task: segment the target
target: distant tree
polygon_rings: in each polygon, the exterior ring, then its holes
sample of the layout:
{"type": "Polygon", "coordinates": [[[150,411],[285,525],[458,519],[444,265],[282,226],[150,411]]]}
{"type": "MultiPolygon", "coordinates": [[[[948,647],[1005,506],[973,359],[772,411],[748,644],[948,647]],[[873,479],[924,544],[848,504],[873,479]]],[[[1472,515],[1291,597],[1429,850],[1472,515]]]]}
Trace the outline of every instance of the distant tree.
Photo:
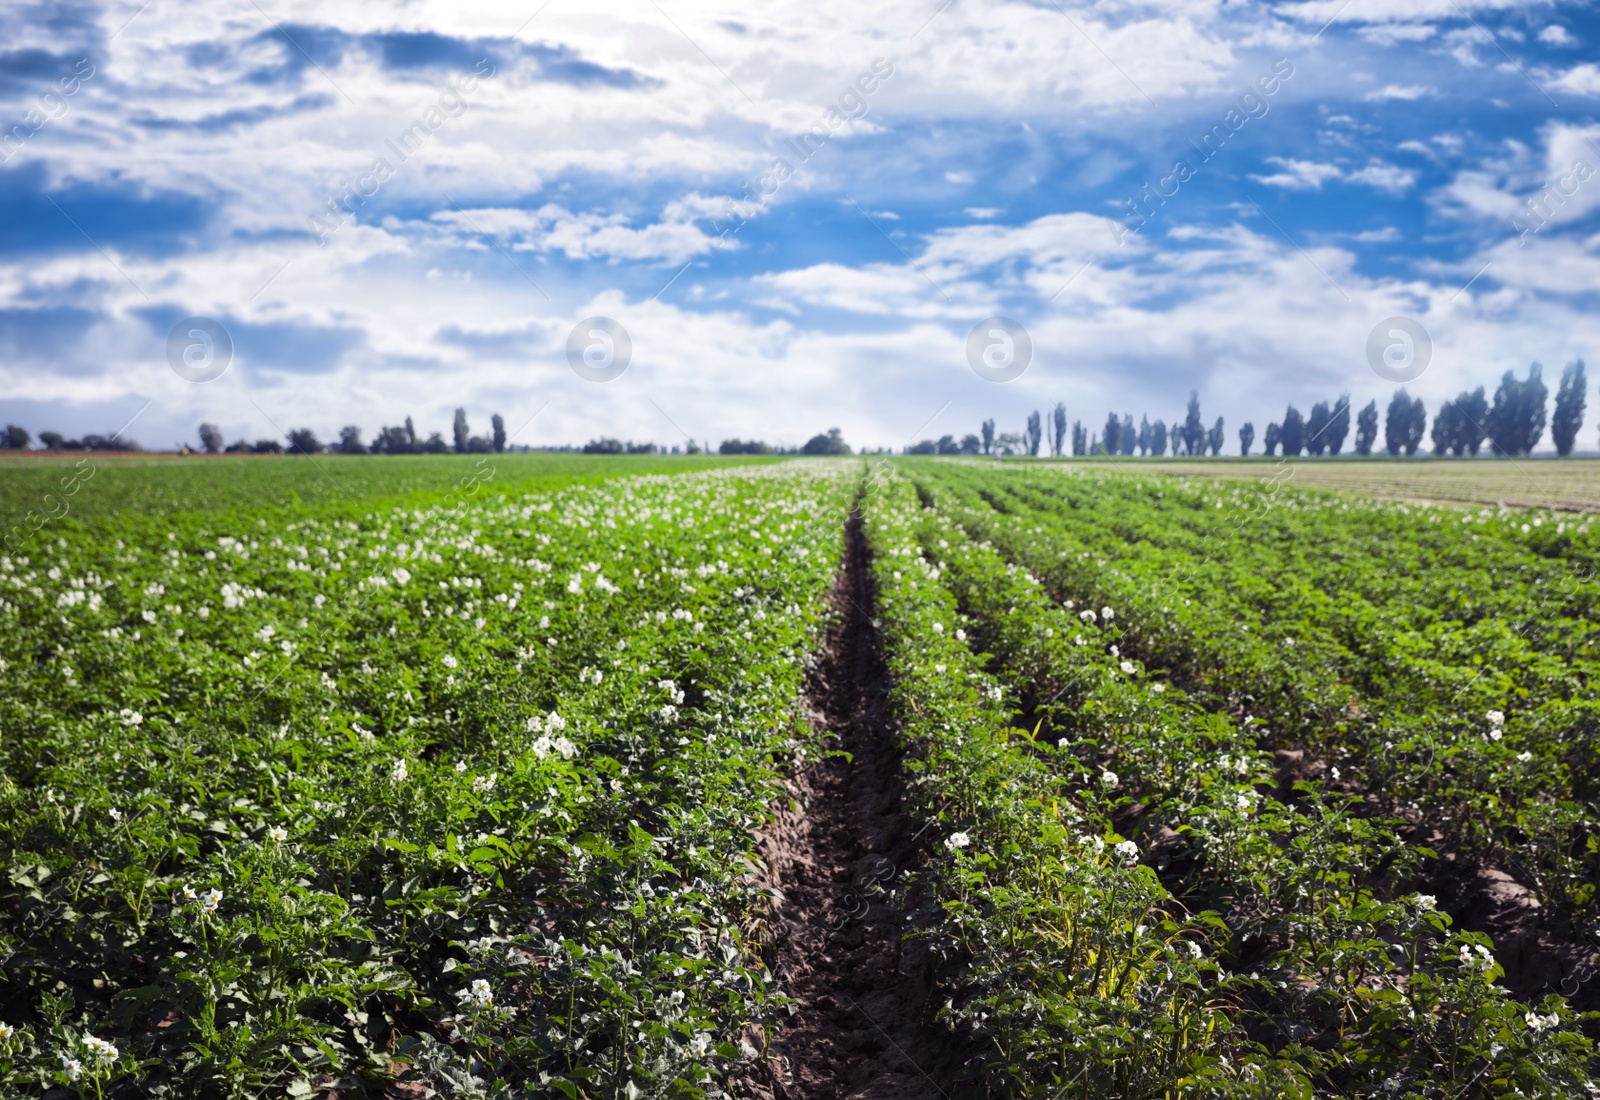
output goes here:
{"type": "Polygon", "coordinates": [[[1519,381],[1510,370],[1504,374],[1488,416],[1488,436],[1495,453],[1513,455],[1528,454],[1539,442],[1546,424],[1548,390],[1542,379],[1542,366],[1536,362],[1530,366],[1527,379],[1519,381]]]}
{"type": "Polygon", "coordinates": [[[84,435],[80,445],[83,449],[128,452],[136,452],[142,449],[138,442],[122,435],[106,436],[93,433],[84,435]]]}
{"type": "Polygon", "coordinates": [[[1137,432],[1131,414],[1125,414],[1122,420],[1118,440],[1118,450],[1120,454],[1127,456],[1134,455],[1138,442],[1137,432]]]}
{"type": "Polygon", "coordinates": [[[1239,428],[1240,456],[1248,456],[1255,437],[1255,430],[1252,422],[1246,422],[1239,428]]]}
{"type": "Polygon", "coordinates": [[[719,445],[718,453],[725,455],[740,454],[768,454],[773,452],[773,448],[764,442],[754,440],[744,441],[735,438],[730,440],[725,440],[719,445]]]}
{"type": "Polygon", "coordinates": [[[802,446],[801,453],[812,455],[848,455],[853,453],[851,447],[843,440],[840,428],[829,428],[828,433],[815,435],[802,446]]]}
{"type": "Polygon", "coordinates": [[[1355,450],[1358,455],[1369,456],[1377,436],[1378,426],[1378,410],[1374,399],[1358,413],[1355,441],[1355,450]]]}
{"type": "Polygon", "coordinates": [[[1386,413],[1384,425],[1385,450],[1392,456],[1400,454],[1409,435],[1412,415],[1412,402],[1406,390],[1402,387],[1394,392],[1386,413]]]}
{"type": "Polygon", "coordinates": [[[220,453],[224,444],[223,436],[219,428],[213,423],[206,422],[199,425],[198,433],[202,447],[207,454],[216,454],[220,453]]]}
{"type": "Polygon", "coordinates": [[[351,455],[367,453],[367,449],[362,440],[362,432],[359,426],[348,425],[340,429],[340,438],[338,449],[340,453],[351,455]]]}
{"type": "Polygon", "coordinates": [[[62,434],[54,431],[42,431],[39,436],[40,440],[48,450],[59,450],[64,448],[66,441],[62,434]]]}
{"type": "Polygon", "coordinates": [[[1103,452],[1107,454],[1117,454],[1120,450],[1120,438],[1122,427],[1122,420],[1114,413],[1109,413],[1101,437],[1103,452]]]}
{"type": "Polygon", "coordinates": [[[275,439],[260,439],[250,446],[251,453],[262,454],[284,454],[284,446],[275,439]]]}
{"type": "Polygon", "coordinates": [[[320,441],[314,432],[308,428],[291,429],[287,434],[289,452],[307,455],[320,453],[323,449],[320,441]]]}
{"type": "Polygon", "coordinates": [[[1057,402],[1052,414],[1052,434],[1051,438],[1052,454],[1057,457],[1061,456],[1066,440],[1068,425],[1064,403],[1057,402]]]}
{"type": "Polygon", "coordinates": [[[1434,419],[1430,435],[1434,454],[1442,456],[1451,451],[1460,435],[1459,424],[1460,412],[1454,402],[1445,402],[1440,408],[1434,419]]]}
{"type": "Polygon", "coordinates": [[[1328,453],[1334,456],[1339,455],[1350,430],[1350,396],[1348,392],[1340,395],[1334,405],[1326,431],[1328,453]]]}
{"type": "Polygon", "coordinates": [[[241,453],[248,453],[251,449],[249,443],[243,439],[238,439],[224,448],[224,453],[228,454],[241,453]]]}
{"type": "Polygon", "coordinates": [[[1080,421],[1074,420],[1072,427],[1072,455],[1077,456],[1084,456],[1088,449],[1088,435],[1080,421]]]}
{"type": "Polygon", "coordinates": [[[472,436],[468,441],[468,453],[479,454],[493,453],[494,449],[492,440],[482,436],[472,436]]]}
{"type": "Polygon", "coordinates": [[[1427,421],[1427,415],[1423,399],[1419,397],[1413,400],[1411,417],[1407,425],[1407,434],[1405,442],[1405,453],[1409,456],[1415,455],[1424,438],[1427,421]]]}
{"type": "Polygon", "coordinates": [[[961,450],[961,446],[957,442],[953,435],[947,434],[939,438],[936,446],[938,454],[945,455],[959,454],[961,450]]]}
{"type": "Polygon", "coordinates": [[[1192,390],[1189,399],[1182,434],[1186,455],[1196,455],[1201,453],[1206,434],[1201,415],[1197,391],[1192,390]]]}
{"type": "Polygon", "coordinates": [[[1331,420],[1331,409],[1327,402],[1318,402],[1313,406],[1306,424],[1305,450],[1312,456],[1321,456],[1327,447],[1326,432],[1331,420]]]}
{"type": "Polygon", "coordinates": [[[1293,405],[1287,407],[1284,419],[1280,427],[1279,438],[1285,456],[1299,456],[1304,449],[1305,437],[1305,423],[1302,415],[1293,405]]]}
{"type": "Polygon", "coordinates": [[[969,455],[974,455],[982,453],[982,443],[977,435],[969,433],[962,437],[958,453],[969,455]]]}
{"type": "Polygon", "coordinates": [[[1583,422],[1586,402],[1586,374],[1583,361],[1579,358],[1564,369],[1555,401],[1554,412],[1550,423],[1552,438],[1559,455],[1566,456],[1571,454],[1583,422]]]}
{"type": "Polygon", "coordinates": [[[906,455],[932,455],[937,453],[937,442],[925,439],[910,445],[903,450],[906,455]]]}
{"type": "Polygon", "coordinates": [[[1041,413],[1037,410],[1029,414],[1024,435],[1025,445],[1030,456],[1038,456],[1043,437],[1041,413]]]}
{"type": "Polygon", "coordinates": [[[1167,451],[1169,439],[1168,429],[1165,422],[1158,419],[1151,425],[1150,453],[1155,456],[1164,456],[1167,451]]]}
{"type": "Polygon", "coordinates": [[[397,451],[392,453],[415,453],[420,450],[412,419],[409,415],[405,420],[404,425],[405,442],[403,451],[397,451]]]}
{"type": "Polygon", "coordinates": [[[591,440],[584,444],[582,448],[582,453],[589,454],[625,454],[625,447],[622,441],[614,438],[603,437],[591,440]]]}
{"type": "Polygon", "coordinates": [[[31,435],[20,426],[13,424],[7,424],[3,431],[0,431],[0,448],[11,449],[26,449],[31,441],[31,435]]]}
{"type": "Polygon", "coordinates": [[[470,433],[465,408],[459,407],[455,411],[453,425],[453,448],[456,453],[465,453],[469,450],[470,433]]]}
{"type": "Polygon", "coordinates": [[[411,453],[413,448],[413,437],[406,427],[393,427],[385,426],[379,430],[371,447],[372,453],[394,455],[411,453]]]}
{"type": "Polygon", "coordinates": [[[492,448],[495,453],[504,452],[506,444],[506,435],[504,418],[498,413],[494,413],[491,418],[492,434],[492,448]]]}
{"type": "Polygon", "coordinates": [[[1223,418],[1219,416],[1208,433],[1207,440],[1209,451],[1212,456],[1219,456],[1225,441],[1224,422],[1223,418]]]}
{"type": "Polygon", "coordinates": [[[421,447],[422,453],[435,454],[449,453],[451,448],[440,432],[432,432],[421,447]]]}
{"type": "Polygon", "coordinates": [[[991,418],[983,421],[981,426],[983,454],[993,454],[995,437],[995,421],[991,418]]]}
{"type": "Polygon", "coordinates": [[[1268,456],[1275,456],[1281,441],[1281,426],[1275,422],[1269,422],[1263,437],[1264,454],[1268,456]]]}
{"type": "Polygon", "coordinates": [[[1464,391],[1455,399],[1457,434],[1452,446],[1452,453],[1459,455],[1465,451],[1476,456],[1487,437],[1489,412],[1489,403],[1484,386],[1480,386],[1470,393],[1464,391]]]}
{"type": "Polygon", "coordinates": [[[661,448],[654,442],[637,443],[637,444],[630,442],[626,444],[626,453],[633,455],[653,455],[661,452],[661,448]]]}

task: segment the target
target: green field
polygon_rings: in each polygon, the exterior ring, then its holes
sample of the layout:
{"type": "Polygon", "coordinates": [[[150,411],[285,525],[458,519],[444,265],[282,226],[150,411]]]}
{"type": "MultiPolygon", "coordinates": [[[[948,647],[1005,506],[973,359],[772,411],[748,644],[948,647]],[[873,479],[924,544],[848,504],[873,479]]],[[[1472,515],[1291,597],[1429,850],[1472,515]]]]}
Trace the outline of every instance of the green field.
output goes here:
{"type": "Polygon", "coordinates": [[[566,454],[421,455],[417,456],[127,455],[101,453],[0,456],[0,530],[18,535],[45,522],[94,520],[119,515],[162,516],[182,512],[236,509],[297,512],[344,507],[358,512],[377,501],[474,485],[485,494],[524,492],[648,473],[670,473],[772,460],[762,458],[705,456],[609,456],[566,454]]]}
{"type": "MultiPolygon", "coordinates": [[[[834,1097],[866,1092],[1040,1100],[1576,1097],[1595,1094],[1600,858],[1600,528],[1571,511],[1444,507],[1147,465],[876,459],[778,461],[502,455],[428,458],[95,459],[67,511],[0,552],[0,1095],[35,1097],[834,1097]]],[[[74,463],[33,459],[0,465],[0,493],[15,513],[74,463]]]]}

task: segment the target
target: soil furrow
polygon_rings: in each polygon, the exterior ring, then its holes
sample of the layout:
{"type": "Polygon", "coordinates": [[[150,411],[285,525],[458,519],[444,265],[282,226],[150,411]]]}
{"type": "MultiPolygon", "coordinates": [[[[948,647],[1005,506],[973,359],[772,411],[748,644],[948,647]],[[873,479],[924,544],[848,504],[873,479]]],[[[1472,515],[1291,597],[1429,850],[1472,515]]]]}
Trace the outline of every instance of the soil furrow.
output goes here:
{"type": "Polygon", "coordinates": [[[745,1090],[772,1100],[901,1100],[964,1096],[955,1081],[966,1059],[963,1046],[947,1027],[933,1021],[936,978],[932,955],[916,941],[902,942],[905,917],[896,901],[905,873],[918,862],[919,826],[902,811],[904,779],[888,713],[886,668],[869,618],[872,601],[867,549],[858,514],[850,517],[845,558],[833,595],[836,616],[823,657],[807,684],[813,722],[829,734],[829,755],[796,777],[789,786],[796,805],[784,809],[759,841],[772,885],[783,894],[776,912],[776,973],[798,1008],[772,1042],[760,1081],[747,1081],[745,1090]]]}

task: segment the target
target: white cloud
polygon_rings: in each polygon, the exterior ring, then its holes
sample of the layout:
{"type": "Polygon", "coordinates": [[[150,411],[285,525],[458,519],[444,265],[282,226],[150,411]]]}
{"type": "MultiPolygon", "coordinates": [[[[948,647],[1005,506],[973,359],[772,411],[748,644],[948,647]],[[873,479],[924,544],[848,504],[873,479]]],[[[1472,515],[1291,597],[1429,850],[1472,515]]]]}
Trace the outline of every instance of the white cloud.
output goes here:
{"type": "Polygon", "coordinates": [[[979,220],[987,220],[992,219],[998,216],[1003,212],[1001,209],[992,207],[966,207],[963,212],[970,217],[979,220]]]}
{"type": "Polygon", "coordinates": [[[1374,160],[1364,167],[1345,176],[1346,181],[1371,187],[1398,195],[1409,189],[1416,181],[1416,173],[1385,162],[1374,160]]]}
{"type": "Polygon", "coordinates": [[[635,229],[625,215],[577,214],[551,203],[534,210],[491,208],[442,211],[433,215],[433,222],[457,229],[461,239],[468,242],[481,233],[508,244],[512,251],[559,252],[570,259],[628,260],[676,264],[717,249],[732,248],[734,244],[707,233],[691,220],[704,204],[669,204],[663,221],[635,229]]]}
{"type": "Polygon", "coordinates": [[[1398,43],[1411,43],[1425,41],[1433,37],[1437,32],[1437,27],[1431,24],[1421,23],[1396,23],[1362,27],[1360,34],[1363,39],[1383,45],[1394,45],[1398,43]]]}
{"type": "Polygon", "coordinates": [[[1502,223],[1504,233],[1516,237],[1532,224],[1540,234],[1553,235],[1560,226],[1574,222],[1600,207],[1600,157],[1596,156],[1595,143],[1600,140],[1600,127],[1550,123],[1540,133],[1542,152],[1519,143],[1508,143],[1506,155],[1462,171],[1430,197],[1434,205],[1448,215],[1465,220],[1477,219],[1502,223]]]}
{"type": "Polygon", "coordinates": [[[1581,63],[1560,74],[1548,82],[1547,87],[1553,91],[1588,97],[1600,96],[1600,67],[1593,63],[1581,63]]]}
{"type": "Polygon", "coordinates": [[[1436,94],[1434,88],[1421,85],[1403,85],[1389,84],[1382,88],[1368,93],[1363,98],[1368,102],[1382,102],[1394,100],[1411,101],[1436,94]]]}
{"type": "Polygon", "coordinates": [[[1543,28],[1538,35],[1538,39],[1542,42],[1554,45],[1568,45],[1574,43],[1575,39],[1564,26],[1557,24],[1552,24],[1543,28]]]}
{"type": "Polygon", "coordinates": [[[974,179],[973,174],[963,171],[946,171],[943,176],[947,181],[953,184],[963,185],[972,183],[974,179]]]}
{"type": "Polygon", "coordinates": [[[1280,166],[1283,171],[1269,175],[1251,175],[1251,178],[1268,185],[1293,190],[1320,189],[1324,182],[1341,178],[1343,173],[1338,166],[1290,158],[1268,157],[1267,162],[1280,166]]]}

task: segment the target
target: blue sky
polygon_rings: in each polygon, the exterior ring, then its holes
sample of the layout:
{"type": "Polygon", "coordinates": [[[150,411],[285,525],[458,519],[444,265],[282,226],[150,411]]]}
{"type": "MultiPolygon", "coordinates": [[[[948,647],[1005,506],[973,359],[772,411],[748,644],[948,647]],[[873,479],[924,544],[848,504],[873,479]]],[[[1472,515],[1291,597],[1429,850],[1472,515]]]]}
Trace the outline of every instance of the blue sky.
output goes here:
{"type": "Polygon", "coordinates": [[[1565,362],[1596,354],[1600,287],[1600,19],[1590,4],[1463,0],[1061,2],[687,3],[677,0],[377,5],[244,0],[200,7],[158,1],[15,7],[0,36],[0,353],[0,418],[38,430],[111,432],[142,408],[128,433],[151,448],[194,440],[202,418],[251,440],[304,424],[329,438],[345,423],[446,429],[457,404],[482,428],[497,410],[527,444],[579,442],[601,433],[668,444],[735,436],[794,442],[835,424],[856,444],[900,446],[913,437],[974,431],[985,416],[1017,431],[1030,410],[1065,402],[1070,416],[1098,428],[1109,410],[1172,420],[1196,388],[1208,418],[1265,423],[1347,389],[1359,405],[1393,391],[1367,364],[1367,336],[1385,317],[1415,317],[1433,340],[1432,364],[1409,388],[1429,405],[1539,360],[1552,387],[1565,362]],[[964,358],[968,331],[996,314],[1026,326],[1036,351],[1027,373],[1003,386],[977,377],[964,358]],[[589,316],[615,317],[633,340],[629,371],[604,385],[581,380],[566,363],[567,336],[589,316]],[[229,370],[202,386],[167,365],[168,332],[189,315],[218,319],[235,345],[229,370]]]}

